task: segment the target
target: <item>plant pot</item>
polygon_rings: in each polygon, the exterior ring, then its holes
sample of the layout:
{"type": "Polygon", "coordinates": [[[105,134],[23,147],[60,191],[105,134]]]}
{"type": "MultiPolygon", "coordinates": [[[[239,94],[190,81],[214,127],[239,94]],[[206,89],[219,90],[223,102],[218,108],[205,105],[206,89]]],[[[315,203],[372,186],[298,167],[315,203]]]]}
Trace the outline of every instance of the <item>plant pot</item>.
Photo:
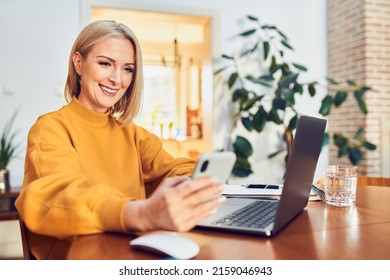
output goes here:
{"type": "Polygon", "coordinates": [[[11,185],[10,187],[10,182],[9,177],[10,179],[10,174],[8,170],[0,170],[0,193],[4,193],[10,191],[11,185]]]}

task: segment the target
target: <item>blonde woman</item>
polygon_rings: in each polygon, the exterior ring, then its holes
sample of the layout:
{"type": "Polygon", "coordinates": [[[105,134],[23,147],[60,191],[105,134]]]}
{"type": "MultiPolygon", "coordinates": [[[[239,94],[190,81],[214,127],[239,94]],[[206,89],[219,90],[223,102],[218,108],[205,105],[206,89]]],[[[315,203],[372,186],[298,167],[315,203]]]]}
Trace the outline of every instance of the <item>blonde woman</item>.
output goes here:
{"type": "Polygon", "coordinates": [[[98,21],[90,24],[82,30],[75,42],[70,55],[65,95],[68,104],[56,111],[42,115],[30,129],[25,164],[25,175],[21,192],[16,202],[16,206],[28,229],[31,251],[38,258],[56,258],[56,252],[71,242],[71,236],[111,231],[122,232],[162,229],[176,231],[187,231],[193,228],[197,222],[210,214],[224,199],[219,195],[224,187],[210,178],[188,180],[194,166],[194,161],[186,158],[174,158],[164,150],[158,137],[133,123],[133,119],[140,111],[143,83],[141,50],[133,32],[125,25],[111,21],[98,21]]]}

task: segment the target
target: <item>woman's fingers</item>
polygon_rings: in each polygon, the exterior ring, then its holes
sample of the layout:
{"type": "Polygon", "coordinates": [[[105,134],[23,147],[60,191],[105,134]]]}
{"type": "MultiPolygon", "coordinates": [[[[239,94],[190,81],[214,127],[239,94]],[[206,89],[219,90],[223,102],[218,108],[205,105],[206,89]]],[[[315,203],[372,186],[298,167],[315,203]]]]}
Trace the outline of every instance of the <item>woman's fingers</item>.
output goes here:
{"type": "Polygon", "coordinates": [[[224,189],[224,185],[219,183],[212,177],[203,177],[201,178],[186,180],[182,182],[176,186],[177,190],[182,197],[193,197],[194,195],[199,198],[207,198],[221,193],[224,189]]]}
{"type": "Polygon", "coordinates": [[[181,205],[181,207],[186,206],[196,206],[199,204],[209,200],[213,198],[221,196],[224,188],[224,185],[216,182],[214,178],[210,177],[206,177],[195,179],[190,179],[185,177],[171,178],[166,179],[163,183],[164,192],[162,195],[168,203],[172,203],[181,205]]]}
{"type": "Polygon", "coordinates": [[[221,195],[225,185],[217,183],[212,177],[206,177],[195,179],[190,179],[187,177],[175,177],[165,179],[160,186],[150,198],[148,202],[148,217],[152,222],[156,228],[161,228],[169,230],[182,231],[187,231],[191,229],[202,219],[208,216],[224,199],[221,195]]]}
{"type": "Polygon", "coordinates": [[[226,197],[222,196],[217,196],[205,202],[199,204],[195,206],[193,210],[194,216],[198,218],[198,220],[202,219],[208,216],[213,213],[216,208],[226,200],[226,197]]]}
{"type": "Polygon", "coordinates": [[[176,230],[183,231],[187,231],[191,229],[197,225],[199,221],[206,218],[213,213],[214,213],[217,206],[222,203],[227,199],[221,195],[220,197],[216,197],[206,202],[197,205],[197,206],[192,209],[191,214],[190,216],[182,217],[183,219],[182,221],[178,221],[178,225],[179,225],[183,226],[181,228],[177,228],[176,230]]]}
{"type": "Polygon", "coordinates": [[[182,183],[191,179],[187,176],[178,176],[176,177],[171,177],[164,179],[164,180],[161,185],[165,187],[176,187],[180,185],[182,183]]]}
{"type": "Polygon", "coordinates": [[[212,193],[212,195],[204,190],[202,190],[192,196],[188,196],[182,203],[177,205],[178,207],[176,213],[181,212],[175,217],[177,218],[176,223],[177,225],[182,226],[181,230],[189,230],[195,226],[201,220],[207,217],[214,212],[217,206],[224,202],[227,199],[223,196],[222,196],[220,191],[216,193],[212,193]],[[202,193],[206,195],[199,195],[199,192],[204,192],[202,193]]]}

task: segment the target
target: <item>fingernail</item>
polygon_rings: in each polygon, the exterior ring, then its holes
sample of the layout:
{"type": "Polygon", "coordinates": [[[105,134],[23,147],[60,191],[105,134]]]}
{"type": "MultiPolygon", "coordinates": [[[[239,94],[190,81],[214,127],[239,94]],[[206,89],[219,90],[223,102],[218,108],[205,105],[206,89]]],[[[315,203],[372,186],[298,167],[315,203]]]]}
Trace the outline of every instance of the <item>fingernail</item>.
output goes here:
{"type": "Polygon", "coordinates": [[[226,197],[225,196],[221,196],[220,198],[219,196],[218,203],[222,203],[226,201],[226,197]]]}

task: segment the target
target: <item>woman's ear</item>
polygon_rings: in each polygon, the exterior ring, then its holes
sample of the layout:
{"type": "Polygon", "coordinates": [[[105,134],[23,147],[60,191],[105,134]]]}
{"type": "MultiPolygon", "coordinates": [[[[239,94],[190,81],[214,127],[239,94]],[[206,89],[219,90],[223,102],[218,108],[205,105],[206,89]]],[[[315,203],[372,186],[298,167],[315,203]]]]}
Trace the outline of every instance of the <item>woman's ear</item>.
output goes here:
{"type": "Polygon", "coordinates": [[[77,74],[81,76],[81,71],[82,57],[80,53],[79,52],[75,52],[72,57],[73,64],[76,72],[77,72],[77,74]]]}

